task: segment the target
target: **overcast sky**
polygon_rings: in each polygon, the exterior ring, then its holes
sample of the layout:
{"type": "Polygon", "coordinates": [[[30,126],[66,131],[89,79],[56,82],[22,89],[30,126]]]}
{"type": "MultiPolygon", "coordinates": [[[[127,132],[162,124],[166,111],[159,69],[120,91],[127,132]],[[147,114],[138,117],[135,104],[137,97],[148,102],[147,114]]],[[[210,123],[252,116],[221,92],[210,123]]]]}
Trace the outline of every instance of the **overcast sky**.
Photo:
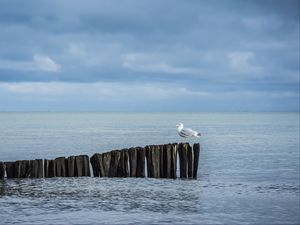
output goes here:
{"type": "Polygon", "coordinates": [[[0,111],[164,111],[297,111],[299,106],[299,0],[171,0],[127,0],[85,1],[0,0],[0,111]]]}

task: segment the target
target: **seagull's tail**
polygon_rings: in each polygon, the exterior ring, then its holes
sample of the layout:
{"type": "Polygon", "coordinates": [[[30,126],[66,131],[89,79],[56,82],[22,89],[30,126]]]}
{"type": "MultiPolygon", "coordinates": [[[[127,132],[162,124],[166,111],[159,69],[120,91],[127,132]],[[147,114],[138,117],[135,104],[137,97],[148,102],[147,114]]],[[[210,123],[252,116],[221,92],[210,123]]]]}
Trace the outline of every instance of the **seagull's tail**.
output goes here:
{"type": "Polygon", "coordinates": [[[200,137],[201,135],[201,133],[197,132],[197,133],[196,137],[200,137]]]}

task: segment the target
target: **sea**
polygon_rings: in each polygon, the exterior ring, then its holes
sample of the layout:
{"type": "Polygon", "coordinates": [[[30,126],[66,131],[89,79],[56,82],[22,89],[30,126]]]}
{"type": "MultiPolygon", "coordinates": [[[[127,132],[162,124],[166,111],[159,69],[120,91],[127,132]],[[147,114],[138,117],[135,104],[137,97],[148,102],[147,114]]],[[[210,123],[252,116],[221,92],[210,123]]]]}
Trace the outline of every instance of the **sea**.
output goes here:
{"type": "Polygon", "coordinates": [[[8,179],[0,180],[0,224],[273,224],[299,224],[299,199],[299,113],[136,113],[109,113],[31,112],[1,112],[0,117],[0,161],[10,161],[30,159],[53,159],[57,157],[85,154],[92,156],[93,154],[132,147],[179,142],[200,143],[201,149],[197,180],[185,179],[118,178],[83,177],[71,178],[23,179],[8,179]],[[184,139],[177,135],[176,126],[179,122],[202,133],[200,138],[184,139]]]}

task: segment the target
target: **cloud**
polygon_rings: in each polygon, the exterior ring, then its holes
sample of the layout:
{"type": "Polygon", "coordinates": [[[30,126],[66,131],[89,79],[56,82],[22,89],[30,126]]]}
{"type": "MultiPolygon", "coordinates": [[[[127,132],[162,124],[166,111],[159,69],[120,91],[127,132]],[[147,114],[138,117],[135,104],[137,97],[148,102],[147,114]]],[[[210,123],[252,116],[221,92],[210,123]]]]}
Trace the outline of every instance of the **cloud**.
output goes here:
{"type": "Polygon", "coordinates": [[[40,55],[36,54],[35,56],[34,54],[32,66],[30,69],[34,70],[38,70],[52,72],[59,72],[61,68],[61,66],[55,62],[49,57],[45,55],[40,55]]]}
{"type": "Polygon", "coordinates": [[[156,53],[156,54],[135,53],[129,53],[123,56],[123,67],[128,68],[135,71],[150,72],[155,73],[176,74],[183,74],[192,75],[196,74],[197,75],[202,73],[203,71],[198,68],[177,66],[173,66],[165,62],[164,61],[164,56],[156,53]]]}
{"type": "MultiPolygon", "coordinates": [[[[271,97],[266,97],[264,92],[281,93],[285,96],[287,90],[296,91],[299,83],[299,0],[284,1],[278,0],[255,0],[244,2],[238,0],[224,1],[213,0],[205,2],[193,1],[158,1],[125,0],[118,4],[114,1],[90,0],[88,4],[75,0],[71,2],[57,0],[42,2],[29,0],[25,2],[13,0],[2,2],[0,9],[0,82],[11,82],[12,86],[3,93],[8,99],[19,96],[17,90],[33,100],[39,97],[30,87],[35,87],[46,99],[50,96],[60,101],[56,94],[61,93],[61,97],[74,102],[71,97],[81,99],[81,94],[75,95],[75,87],[86,96],[83,100],[88,102],[87,96],[110,99],[122,99],[114,93],[119,93],[137,101],[115,100],[115,109],[127,108],[126,103],[137,108],[144,106],[143,101],[126,88],[133,89],[149,100],[153,97],[157,102],[162,101],[160,108],[178,109],[173,101],[188,108],[188,104],[202,104],[204,108],[215,104],[215,108],[230,107],[218,101],[206,102],[201,96],[205,96],[210,100],[219,93],[226,95],[226,91],[232,91],[231,94],[256,93],[273,102],[271,97]],[[177,96],[179,100],[165,101],[170,96],[177,96]],[[37,81],[37,86],[27,85],[37,81]],[[17,82],[24,83],[24,86],[18,86],[17,82]]],[[[294,97],[290,95],[290,106],[285,105],[287,110],[294,109],[294,97]]],[[[106,101],[104,105],[112,105],[106,101]]],[[[222,99],[219,95],[216,99],[222,99]]]]}
{"type": "Polygon", "coordinates": [[[4,60],[0,60],[0,69],[27,71],[36,71],[55,72],[60,72],[61,68],[62,67],[49,57],[50,56],[44,55],[35,54],[32,61],[20,61],[4,60]]]}
{"type": "Polygon", "coordinates": [[[86,83],[46,82],[2,83],[0,85],[0,110],[12,110],[15,108],[22,110],[30,110],[34,109],[55,111],[56,110],[63,110],[95,111],[99,110],[104,111],[113,111],[117,109],[121,111],[208,111],[212,110],[217,111],[242,111],[246,110],[255,111],[266,111],[290,109],[296,110],[298,106],[299,95],[297,91],[293,90],[280,91],[276,90],[230,90],[216,91],[212,89],[192,88],[183,84],[169,83],[124,83],[120,82],[116,83],[106,82],[86,83]],[[9,101],[7,96],[10,96],[9,101]]]}
{"type": "Polygon", "coordinates": [[[154,100],[161,99],[170,99],[182,96],[207,96],[209,92],[203,91],[192,91],[183,86],[177,84],[167,85],[169,84],[149,83],[113,83],[109,82],[83,83],[48,82],[23,82],[21,83],[0,83],[1,89],[14,94],[44,96],[53,96],[62,97],[72,95],[90,97],[97,99],[115,99],[113,98],[122,99],[150,99],[154,100]]]}
{"type": "Polygon", "coordinates": [[[255,65],[254,62],[255,58],[255,54],[252,52],[230,52],[229,54],[228,52],[228,57],[230,61],[229,61],[232,68],[238,72],[243,73],[250,73],[259,72],[263,69],[260,67],[255,65]]]}
{"type": "Polygon", "coordinates": [[[244,18],[242,19],[242,23],[248,28],[252,30],[262,31],[263,30],[278,30],[283,24],[283,22],[278,19],[279,18],[274,17],[270,20],[271,19],[259,16],[255,16],[257,17],[248,18],[244,18]]]}

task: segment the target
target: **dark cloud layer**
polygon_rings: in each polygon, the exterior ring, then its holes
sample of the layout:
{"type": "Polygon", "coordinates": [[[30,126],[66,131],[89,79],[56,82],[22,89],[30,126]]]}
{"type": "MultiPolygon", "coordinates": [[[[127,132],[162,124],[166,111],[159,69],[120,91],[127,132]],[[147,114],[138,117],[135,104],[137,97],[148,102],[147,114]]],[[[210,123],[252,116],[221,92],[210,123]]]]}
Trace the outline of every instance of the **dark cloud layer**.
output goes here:
{"type": "Polygon", "coordinates": [[[292,92],[293,97],[284,99],[289,102],[289,106],[276,106],[276,110],[294,110],[298,109],[299,89],[299,0],[256,0],[242,1],[238,0],[186,1],[157,0],[149,1],[130,0],[126,1],[34,1],[0,0],[0,82],[6,83],[43,82],[100,83],[98,82],[124,83],[128,82],[180,85],[190,90],[213,92],[240,91],[270,91],[278,93],[292,92]]]}

